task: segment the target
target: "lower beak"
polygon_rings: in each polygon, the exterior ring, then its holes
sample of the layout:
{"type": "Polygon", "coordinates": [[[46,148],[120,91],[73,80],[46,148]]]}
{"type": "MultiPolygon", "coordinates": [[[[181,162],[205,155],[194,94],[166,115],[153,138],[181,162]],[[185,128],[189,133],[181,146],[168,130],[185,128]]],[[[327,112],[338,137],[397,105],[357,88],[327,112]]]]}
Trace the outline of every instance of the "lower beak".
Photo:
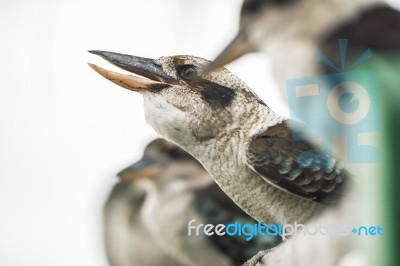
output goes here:
{"type": "Polygon", "coordinates": [[[156,64],[153,59],[138,57],[134,56],[103,51],[89,51],[92,53],[102,57],[111,63],[123,69],[143,77],[122,74],[107,70],[96,65],[89,63],[89,66],[101,75],[116,84],[124,88],[135,91],[150,90],[162,86],[168,86],[172,84],[176,84],[176,80],[172,77],[168,75],[163,71],[162,67],[156,64]]]}
{"type": "Polygon", "coordinates": [[[246,32],[245,30],[241,30],[225,49],[218,55],[216,59],[207,66],[205,68],[203,71],[204,74],[208,73],[212,71],[220,68],[232,62],[252,50],[250,43],[247,38],[246,32]]]}
{"type": "Polygon", "coordinates": [[[141,160],[121,171],[121,172],[116,175],[122,179],[120,180],[129,181],[133,181],[135,180],[149,178],[149,179],[153,178],[159,174],[162,170],[162,163],[158,161],[147,158],[142,158],[142,160],[141,160]]]}

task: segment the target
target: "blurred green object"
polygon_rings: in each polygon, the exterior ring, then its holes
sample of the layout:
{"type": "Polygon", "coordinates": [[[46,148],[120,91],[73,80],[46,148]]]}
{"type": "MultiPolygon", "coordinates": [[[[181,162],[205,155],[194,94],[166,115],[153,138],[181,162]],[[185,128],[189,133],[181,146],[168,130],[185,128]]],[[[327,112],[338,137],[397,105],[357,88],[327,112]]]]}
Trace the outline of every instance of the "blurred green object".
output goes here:
{"type": "Polygon", "coordinates": [[[369,63],[376,72],[378,80],[383,122],[382,142],[383,148],[382,175],[384,184],[382,194],[384,198],[382,202],[384,202],[383,211],[385,215],[384,220],[384,226],[385,230],[384,239],[384,246],[379,249],[382,251],[381,257],[385,266],[396,266],[400,265],[400,255],[399,251],[400,243],[400,231],[397,224],[400,219],[400,150],[400,57],[400,53],[386,53],[382,54],[375,54],[369,63]]]}

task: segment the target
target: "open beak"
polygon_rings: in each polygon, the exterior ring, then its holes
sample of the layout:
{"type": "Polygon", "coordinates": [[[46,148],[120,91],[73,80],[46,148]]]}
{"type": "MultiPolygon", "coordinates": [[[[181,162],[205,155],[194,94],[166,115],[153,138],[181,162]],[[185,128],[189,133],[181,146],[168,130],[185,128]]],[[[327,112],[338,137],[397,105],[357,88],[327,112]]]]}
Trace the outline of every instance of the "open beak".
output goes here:
{"type": "Polygon", "coordinates": [[[131,165],[117,174],[120,179],[124,181],[135,181],[135,180],[148,178],[149,179],[153,178],[159,174],[162,170],[163,166],[161,162],[159,161],[144,157],[139,161],[131,165]]]}
{"type": "Polygon", "coordinates": [[[204,68],[203,73],[206,74],[214,70],[218,69],[235,60],[247,53],[251,52],[252,50],[250,43],[247,37],[246,30],[244,29],[239,31],[239,32],[236,36],[230,43],[217,57],[217,58],[204,68]]]}
{"type": "Polygon", "coordinates": [[[116,84],[124,88],[135,91],[147,90],[151,90],[160,86],[168,86],[173,84],[177,84],[177,81],[172,77],[168,75],[163,71],[162,67],[156,64],[153,59],[139,57],[111,52],[94,50],[89,52],[100,56],[114,65],[115,65],[134,74],[140,75],[141,77],[117,73],[112,71],[107,70],[96,65],[89,63],[89,66],[101,75],[116,84]]]}

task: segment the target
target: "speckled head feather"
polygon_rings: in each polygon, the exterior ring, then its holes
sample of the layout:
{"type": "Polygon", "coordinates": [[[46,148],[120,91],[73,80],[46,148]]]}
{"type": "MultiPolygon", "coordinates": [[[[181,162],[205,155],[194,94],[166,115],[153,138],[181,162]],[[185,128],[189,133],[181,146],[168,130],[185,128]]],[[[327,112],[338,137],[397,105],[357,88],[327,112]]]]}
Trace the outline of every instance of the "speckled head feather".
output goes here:
{"type": "Polygon", "coordinates": [[[96,66],[91,67],[110,80],[125,88],[137,91],[143,95],[145,104],[145,114],[146,120],[160,135],[169,140],[175,142],[183,139],[189,142],[203,142],[239,127],[237,123],[243,123],[247,118],[249,112],[255,112],[260,108],[268,108],[262,100],[241,80],[225,68],[221,68],[212,72],[202,75],[202,69],[211,62],[199,57],[185,55],[171,56],[165,56],[155,60],[144,59],[127,55],[98,51],[92,53],[100,55],[115,65],[149,78],[158,82],[152,82],[135,77],[114,73],[102,69],[96,66]]]}
{"type": "Polygon", "coordinates": [[[154,61],[161,66],[162,66],[163,70],[178,81],[181,89],[187,89],[187,92],[197,93],[201,95],[204,102],[212,107],[228,107],[234,99],[238,91],[238,97],[245,96],[246,102],[255,101],[259,103],[263,101],[240,79],[235,75],[225,68],[221,68],[205,75],[200,75],[202,69],[210,63],[210,61],[199,57],[183,55],[178,56],[172,56],[162,57],[154,61]],[[209,99],[214,95],[215,99],[209,99]],[[217,103],[217,98],[221,102],[217,103]]]}
{"type": "MultiPolygon", "coordinates": [[[[166,136],[173,142],[175,137],[183,138],[188,138],[188,134],[196,140],[201,142],[216,137],[224,131],[222,129],[228,130],[237,127],[236,121],[246,119],[247,115],[241,117],[245,109],[258,109],[260,105],[266,107],[265,103],[241,80],[225,68],[222,68],[207,74],[201,75],[201,71],[210,61],[198,57],[190,56],[169,56],[160,58],[154,61],[163,68],[164,72],[177,80],[178,85],[174,85],[161,91],[158,95],[149,95],[152,101],[156,99],[166,102],[176,108],[174,119],[174,124],[177,124],[176,119],[183,119],[180,127],[172,129],[168,134],[173,133],[173,136],[166,136]],[[189,125],[189,129],[185,131],[185,124],[189,125]],[[180,111],[184,113],[184,117],[179,115],[180,111]],[[161,100],[158,96],[162,96],[161,100]]],[[[152,125],[161,121],[161,119],[154,119],[154,114],[162,112],[160,109],[169,108],[164,105],[155,105],[148,101],[145,96],[146,105],[154,106],[146,112],[146,119],[152,125]]],[[[160,133],[165,136],[166,134],[160,133]]]]}

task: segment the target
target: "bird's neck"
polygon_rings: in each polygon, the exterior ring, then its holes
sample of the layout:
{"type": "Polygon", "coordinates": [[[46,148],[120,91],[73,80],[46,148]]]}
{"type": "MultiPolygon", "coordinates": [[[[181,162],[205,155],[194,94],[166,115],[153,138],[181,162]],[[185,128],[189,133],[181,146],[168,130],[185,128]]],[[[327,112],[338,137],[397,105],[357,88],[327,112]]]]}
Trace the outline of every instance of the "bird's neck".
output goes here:
{"type": "Polygon", "coordinates": [[[246,154],[249,141],[258,134],[269,127],[281,122],[284,118],[274,113],[267,108],[260,110],[252,116],[248,116],[246,122],[242,123],[240,128],[233,127],[217,138],[213,138],[204,142],[191,144],[184,148],[196,158],[197,158],[211,175],[224,192],[244,210],[254,218],[265,223],[276,223],[280,221],[285,223],[304,222],[313,215],[319,205],[308,200],[301,199],[288,193],[276,188],[265,181],[246,164],[246,154]]]}
{"type": "Polygon", "coordinates": [[[216,182],[229,197],[241,208],[256,220],[261,221],[265,224],[283,222],[284,224],[289,223],[304,223],[316,213],[322,206],[309,200],[303,199],[283,191],[269,184],[259,175],[246,164],[246,142],[242,132],[238,132],[234,137],[226,137],[215,142],[205,146],[201,153],[193,154],[200,161],[216,182]]]}
{"type": "Polygon", "coordinates": [[[236,117],[232,118],[233,122],[227,124],[217,135],[212,138],[201,141],[197,140],[193,140],[181,146],[194,156],[196,158],[201,158],[208,159],[213,161],[218,160],[232,160],[232,163],[244,162],[246,150],[249,141],[253,138],[266,130],[270,127],[280,123],[286,119],[288,119],[274,112],[268,107],[263,105],[257,106],[249,106],[243,107],[249,109],[247,110],[236,117]]]}

